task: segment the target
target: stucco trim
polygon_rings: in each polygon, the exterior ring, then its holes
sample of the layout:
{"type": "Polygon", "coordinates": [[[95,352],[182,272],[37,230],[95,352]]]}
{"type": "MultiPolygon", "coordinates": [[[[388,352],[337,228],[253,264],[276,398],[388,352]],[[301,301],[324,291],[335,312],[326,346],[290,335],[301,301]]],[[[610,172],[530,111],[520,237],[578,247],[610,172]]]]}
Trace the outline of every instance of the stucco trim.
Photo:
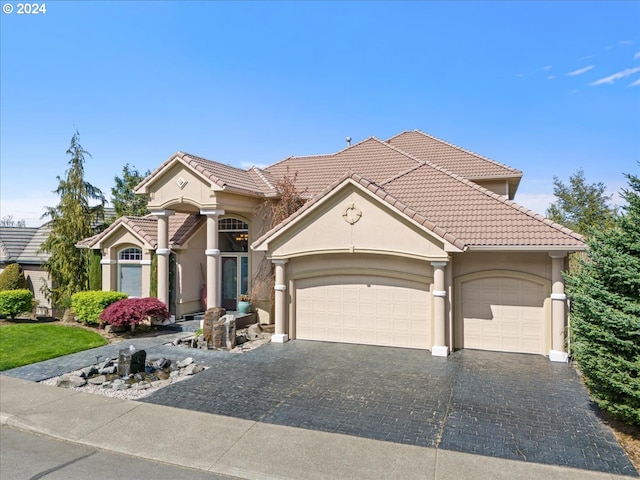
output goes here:
{"type": "Polygon", "coordinates": [[[312,255],[341,254],[358,254],[381,255],[414,259],[424,261],[443,261],[446,259],[440,256],[421,255],[403,251],[398,251],[386,249],[363,249],[350,246],[351,247],[339,249],[313,249],[300,251],[293,253],[288,253],[284,256],[275,255],[268,257],[274,261],[284,259],[306,257],[312,255]]]}
{"type": "Polygon", "coordinates": [[[587,245],[582,246],[554,245],[542,245],[538,246],[518,245],[502,245],[496,246],[478,245],[476,246],[470,245],[467,251],[479,252],[477,251],[502,252],[563,252],[584,251],[588,249],[587,245]]]}
{"type": "MultiPolygon", "coordinates": [[[[339,268],[317,269],[306,271],[290,276],[290,281],[319,277],[341,275],[362,275],[404,279],[430,286],[433,282],[432,276],[407,273],[402,271],[377,268],[350,268],[339,268]]],[[[292,290],[296,288],[293,286],[292,290]]]]}
{"type": "Polygon", "coordinates": [[[543,305],[543,309],[545,317],[543,337],[545,344],[543,350],[547,351],[551,342],[552,321],[549,297],[551,293],[551,280],[540,276],[524,272],[502,269],[494,269],[469,273],[455,277],[454,282],[455,295],[454,328],[454,347],[463,343],[461,338],[462,332],[462,296],[463,292],[462,285],[467,282],[480,279],[489,278],[510,278],[523,280],[538,284],[544,287],[545,291],[545,301],[543,305]]]}

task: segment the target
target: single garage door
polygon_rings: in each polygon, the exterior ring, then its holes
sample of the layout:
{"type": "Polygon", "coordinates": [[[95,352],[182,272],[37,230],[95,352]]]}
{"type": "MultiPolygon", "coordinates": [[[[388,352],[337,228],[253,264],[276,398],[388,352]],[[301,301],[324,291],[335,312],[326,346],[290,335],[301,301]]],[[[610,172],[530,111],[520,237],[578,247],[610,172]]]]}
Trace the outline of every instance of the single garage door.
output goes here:
{"type": "Polygon", "coordinates": [[[545,292],[544,286],[530,281],[513,278],[485,278],[468,281],[462,284],[462,320],[464,348],[499,351],[541,354],[545,354],[545,314],[544,310],[545,292]]]}
{"type": "Polygon", "coordinates": [[[310,278],[296,281],[296,338],[301,339],[426,349],[431,349],[431,311],[429,289],[429,285],[402,279],[374,276],[341,275],[310,278]]]}

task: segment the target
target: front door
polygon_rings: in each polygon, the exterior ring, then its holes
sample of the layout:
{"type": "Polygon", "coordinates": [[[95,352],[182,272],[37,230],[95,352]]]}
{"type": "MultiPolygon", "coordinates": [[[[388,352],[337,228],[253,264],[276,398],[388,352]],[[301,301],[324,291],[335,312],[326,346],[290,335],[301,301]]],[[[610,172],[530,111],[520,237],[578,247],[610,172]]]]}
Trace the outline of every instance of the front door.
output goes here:
{"type": "Polygon", "coordinates": [[[222,279],[221,283],[222,289],[221,302],[221,306],[228,311],[236,311],[238,295],[248,293],[248,255],[223,255],[221,258],[221,275],[222,279]]]}

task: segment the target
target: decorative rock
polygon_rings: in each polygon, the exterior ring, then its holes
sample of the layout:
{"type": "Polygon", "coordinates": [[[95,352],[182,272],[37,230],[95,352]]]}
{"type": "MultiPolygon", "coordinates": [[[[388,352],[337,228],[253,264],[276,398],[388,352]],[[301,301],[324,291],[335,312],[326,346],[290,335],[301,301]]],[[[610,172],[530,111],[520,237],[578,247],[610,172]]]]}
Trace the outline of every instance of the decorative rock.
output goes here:
{"type": "Polygon", "coordinates": [[[202,365],[194,364],[190,364],[183,370],[183,374],[188,376],[189,375],[193,375],[200,372],[204,370],[204,368],[202,365]]]}
{"type": "Polygon", "coordinates": [[[259,324],[257,323],[252,325],[248,326],[246,333],[247,338],[251,341],[252,340],[256,340],[260,338],[262,333],[262,329],[261,329],[259,324]]]}
{"type": "Polygon", "coordinates": [[[222,344],[221,327],[223,323],[219,320],[226,314],[226,309],[219,307],[214,307],[206,310],[203,321],[203,335],[206,342],[207,342],[208,348],[221,348],[222,344]]]}
{"type": "Polygon", "coordinates": [[[98,370],[98,373],[101,374],[107,375],[108,374],[112,374],[116,373],[117,367],[113,365],[110,365],[112,366],[104,367],[98,370]]]}
{"type": "Polygon", "coordinates": [[[125,382],[125,381],[121,379],[117,379],[112,382],[112,389],[115,390],[125,390],[130,388],[130,385],[125,382]]]}
{"type": "Polygon", "coordinates": [[[171,363],[171,361],[165,358],[160,358],[152,363],[152,365],[155,369],[160,370],[168,367],[171,363]]]}
{"type": "Polygon", "coordinates": [[[147,382],[140,382],[131,386],[131,389],[136,390],[145,390],[151,388],[151,384],[147,382]]]}
{"type": "Polygon", "coordinates": [[[195,360],[191,357],[188,357],[183,360],[177,363],[177,367],[182,368],[187,367],[185,366],[191,365],[194,361],[195,360]]]}
{"type": "Polygon", "coordinates": [[[90,366],[85,368],[81,371],[80,377],[81,375],[83,378],[87,378],[99,372],[95,366],[90,366]]]}
{"type": "Polygon", "coordinates": [[[169,380],[164,379],[166,380],[160,380],[152,382],[151,385],[152,388],[161,388],[166,386],[170,384],[172,382],[169,380]]]}
{"type": "Polygon", "coordinates": [[[172,378],[178,378],[180,376],[180,372],[178,371],[173,371],[171,372],[169,377],[172,378]]]}
{"type": "Polygon", "coordinates": [[[111,381],[107,381],[101,384],[102,388],[111,389],[112,389],[112,383],[111,381]]]}
{"type": "Polygon", "coordinates": [[[104,384],[107,380],[105,375],[100,375],[88,379],[88,383],[94,385],[100,385],[104,384]]]}
{"type": "Polygon", "coordinates": [[[84,386],[87,382],[83,377],[75,375],[63,375],[56,381],[56,386],[64,388],[75,388],[84,386]]]}
{"type": "Polygon", "coordinates": [[[130,372],[131,374],[135,374],[140,372],[144,372],[145,368],[146,354],[146,350],[140,350],[132,353],[131,357],[130,372]]]}

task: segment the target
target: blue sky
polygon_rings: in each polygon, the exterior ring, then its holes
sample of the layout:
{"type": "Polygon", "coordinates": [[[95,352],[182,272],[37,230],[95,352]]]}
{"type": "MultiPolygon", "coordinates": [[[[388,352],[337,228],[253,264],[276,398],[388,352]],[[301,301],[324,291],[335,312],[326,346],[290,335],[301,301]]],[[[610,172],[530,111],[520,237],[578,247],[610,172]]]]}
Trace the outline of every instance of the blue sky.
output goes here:
{"type": "Polygon", "coordinates": [[[153,169],[178,150],[241,167],[270,164],[292,155],[329,153],[344,148],[347,135],[357,142],[371,136],[384,139],[405,130],[419,129],[525,172],[516,201],[543,214],[552,197],[554,174],[564,180],[583,167],[588,182],[604,182],[612,194],[627,185],[622,172],[638,173],[640,157],[640,2],[328,2],[46,1],[46,14],[17,15],[17,1],[1,1],[14,7],[13,13],[0,15],[0,216],[26,220],[29,226],[40,225],[44,206],[58,205],[56,175],[64,176],[68,160],[65,153],[76,128],[84,148],[94,156],[86,162],[86,180],[101,188],[107,197],[126,162],[142,171],[153,169]]]}

